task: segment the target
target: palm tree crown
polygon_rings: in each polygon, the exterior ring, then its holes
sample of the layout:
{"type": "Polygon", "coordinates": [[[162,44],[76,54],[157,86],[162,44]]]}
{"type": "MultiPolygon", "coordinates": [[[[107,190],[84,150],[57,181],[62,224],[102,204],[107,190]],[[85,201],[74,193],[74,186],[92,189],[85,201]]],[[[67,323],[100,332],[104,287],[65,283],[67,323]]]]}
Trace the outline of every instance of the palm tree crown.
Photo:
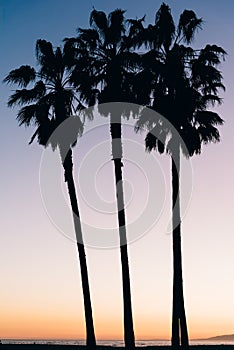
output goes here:
{"type": "MultiPolygon", "coordinates": [[[[135,42],[138,46],[144,44],[149,49],[145,55],[144,60],[146,66],[145,74],[151,73],[151,87],[150,96],[148,96],[149,106],[165,117],[152,120],[142,114],[137,123],[137,129],[146,126],[152,132],[146,136],[146,145],[148,150],[157,149],[160,153],[164,152],[165,142],[170,140],[172,136],[172,131],[166,120],[170,122],[182,138],[186,147],[181,143],[183,153],[187,156],[191,156],[195,153],[200,153],[202,143],[219,141],[219,133],[216,126],[224,122],[218,114],[207,110],[208,106],[223,102],[218,95],[219,89],[224,89],[222,82],[222,75],[216,67],[224,57],[226,53],[222,48],[215,45],[207,45],[201,50],[192,49],[189,45],[193,40],[196,30],[201,28],[202,19],[197,18],[195,13],[190,10],[186,10],[181,14],[178,25],[175,26],[169,7],[163,3],[155,17],[155,25],[150,25],[135,36],[135,42]]],[[[170,141],[165,149],[170,153],[170,141]]]]}
{"type": "Polygon", "coordinates": [[[133,102],[131,92],[132,79],[137,68],[140,63],[139,56],[130,49],[129,42],[130,31],[126,29],[127,25],[127,21],[124,16],[125,11],[118,9],[112,12],[107,16],[104,12],[95,10],[91,11],[90,20],[91,29],[79,29],[77,39],[66,39],[66,43],[76,47],[79,59],[79,66],[73,70],[72,80],[80,92],[80,97],[87,106],[93,106],[98,100],[99,104],[109,102],[133,102]]]}
{"type": "MultiPolygon", "coordinates": [[[[36,125],[37,128],[30,142],[37,136],[39,144],[46,145],[52,132],[66,119],[76,112],[79,99],[72,88],[71,81],[71,68],[75,61],[65,44],[63,50],[59,47],[53,50],[52,44],[44,40],[38,40],[36,44],[36,56],[39,67],[38,71],[28,65],[24,65],[17,69],[11,71],[4,80],[5,83],[17,84],[21,89],[14,92],[10,97],[8,102],[8,106],[20,105],[20,108],[17,114],[17,119],[20,125],[24,124],[25,126],[36,125]]],[[[83,129],[82,123],[76,117],[76,128],[77,136],[81,134],[83,129]]],[[[52,146],[54,149],[57,145],[58,139],[52,146]]]]}

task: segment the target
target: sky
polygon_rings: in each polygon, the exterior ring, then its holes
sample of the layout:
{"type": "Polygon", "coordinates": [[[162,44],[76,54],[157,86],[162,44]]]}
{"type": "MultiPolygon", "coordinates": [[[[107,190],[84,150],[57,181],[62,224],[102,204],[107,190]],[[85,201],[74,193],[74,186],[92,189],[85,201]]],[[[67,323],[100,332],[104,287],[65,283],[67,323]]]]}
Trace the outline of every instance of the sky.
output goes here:
{"type": "MultiPolygon", "coordinates": [[[[27,146],[34,129],[19,128],[15,119],[17,109],[7,109],[7,100],[13,88],[0,83],[1,152],[0,211],[1,232],[0,237],[0,338],[71,339],[84,339],[85,333],[82,293],[78,259],[67,195],[58,156],[36,144],[27,146]],[[58,211],[53,211],[53,203],[58,204],[58,211]]],[[[220,129],[222,142],[204,147],[201,155],[183,163],[182,176],[182,234],[185,302],[190,339],[234,333],[234,268],[233,260],[234,238],[233,206],[234,190],[234,164],[232,155],[234,123],[232,112],[234,75],[233,71],[234,55],[233,33],[234,2],[230,0],[221,1],[207,0],[167,0],[175,20],[184,9],[193,9],[204,21],[203,30],[198,33],[193,47],[202,48],[206,43],[221,45],[228,53],[226,62],[221,65],[226,92],[222,93],[223,105],[215,109],[226,122],[220,129]]],[[[170,157],[144,153],[144,135],[135,135],[133,129],[134,121],[129,121],[124,127],[124,167],[123,171],[129,243],[129,253],[134,323],[136,339],[169,339],[171,334],[172,286],[172,237],[168,229],[170,218],[170,157]]],[[[85,131],[74,152],[75,176],[85,238],[89,239],[90,232],[95,235],[86,248],[95,326],[97,339],[123,339],[121,277],[114,185],[108,126],[108,120],[100,117],[92,124],[87,124],[85,131]],[[102,228],[112,233],[113,240],[106,248],[97,237],[102,228]]],[[[126,9],[126,17],[139,18],[146,14],[146,23],[152,23],[161,2],[148,0],[143,2],[94,0],[90,1],[66,0],[0,0],[0,82],[10,71],[24,64],[35,65],[35,43],[39,38],[51,41],[54,46],[62,45],[62,38],[74,36],[78,27],[87,27],[90,13],[93,7],[108,13],[117,8],[126,9]]]]}

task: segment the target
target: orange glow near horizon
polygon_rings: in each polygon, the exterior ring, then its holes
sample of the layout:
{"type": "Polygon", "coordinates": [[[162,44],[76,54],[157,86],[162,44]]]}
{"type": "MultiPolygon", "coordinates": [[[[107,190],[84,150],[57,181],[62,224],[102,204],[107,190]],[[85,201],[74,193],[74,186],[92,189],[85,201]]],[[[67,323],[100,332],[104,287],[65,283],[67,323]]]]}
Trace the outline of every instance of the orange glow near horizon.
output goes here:
{"type": "MultiPolygon", "coordinates": [[[[0,339],[59,339],[70,340],[85,339],[85,328],[83,320],[58,318],[54,317],[29,317],[27,316],[23,317],[17,316],[19,317],[11,316],[1,318],[0,325],[0,339]]],[[[154,322],[151,320],[142,319],[135,324],[135,332],[136,340],[170,340],[170,324],[164,319],[159,322],[154,322]]],[[[190,339],[201,339],[219,335],[226,334],[229,328],[231,334],[231,325],[223,325],[223,329],[220,329],[220,325],[209,324],[205,321],[190,323],[190,329],[189,333],[190,339]]],[[[97,340],[123,340],[123,330],[119,319],[116,319],[111,322],[107,319],[103,320],[95,325],[96,336],[97,340]]]]}

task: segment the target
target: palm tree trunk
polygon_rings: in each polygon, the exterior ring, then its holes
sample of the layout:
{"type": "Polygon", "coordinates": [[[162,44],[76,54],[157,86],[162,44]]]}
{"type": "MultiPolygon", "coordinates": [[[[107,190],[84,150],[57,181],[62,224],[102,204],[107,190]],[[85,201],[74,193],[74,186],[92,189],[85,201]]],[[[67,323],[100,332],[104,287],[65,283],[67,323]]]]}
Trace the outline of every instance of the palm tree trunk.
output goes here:
{"type": "Polygon", "coordinates": [[[181,228],[180,205],[180,186],[179,182],[180,172],[180,149],[179,145],[173,152],[172,157],[172,210],[173,232],[173,300],[172,323],[172,346],[175,350],[180,348],[180,342],[181,340],[182,349],[188,349],[189,345],[188,335],[185,311],[184,302],[183,289],[182,266],[181,238],[181,228]]]}
{"type": "Polygon", "coordinates": [[[64,158],[62,156],[64,169],[65,181],[67,184],[68,191],[73,214],[74,225],[75,229],[80,265],[82,284],[84,304],[85,315],[86,327],[86,341],[87,347],[92,348],[96,347],[96,342],[94,328],[91,302],[89,285],[88,274],[86,259],[85,251],[83,241],[79,210],[74,181],[73,176],[72,150],[70,148],[69,150],[64,158]]]}
{"type": "Polygon", "coordinates": [[[120,243],[121,264],[122,270],[123,298],[124,324],[124,339],[126,348],[131,349],[135,348],[135,340],[133,323],[132,310],[131,297],[130,278],[128,256],[127,243],[126,228],[125,219],[124,196],[123,190],[122,171],[122,153],[121,130],[121,116],[111,113],[111,120],[110,129],[112,140],[112,152],[114,163],[116,190],[117,205],[120,243]]]}

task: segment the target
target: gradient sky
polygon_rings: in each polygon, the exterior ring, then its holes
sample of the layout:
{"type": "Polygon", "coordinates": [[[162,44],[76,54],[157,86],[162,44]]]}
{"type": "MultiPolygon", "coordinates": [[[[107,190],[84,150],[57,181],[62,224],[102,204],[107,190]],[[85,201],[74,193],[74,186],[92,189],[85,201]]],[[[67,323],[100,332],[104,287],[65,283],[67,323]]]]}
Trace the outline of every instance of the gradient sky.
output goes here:
{"type": "MultiPolygon", "coordinates": [[[[15,118],[16,110],[7,109],[6,104],[12,88],[0,84],[1,148],[1,192],[0,278],[1,283],[0,304],[0,338],[84,338],[84,322],[80,275],[76,249],[71,232],[60,233],[72,226],[70,214],[66,211],[65,230],[43,203],[39,181],[40,167],[43,151],[36,143],[29,147],[28,142],[34,129],[18,128],[15,118]]],[[[230,0],[219,1],[215,0],[169,0],[175,20],[185,8],[194,10],[205,21],[203,30],[198,33],[194,46],[200,48],[207,43],[221,45],[229,54],[222,68],[226,90],[223,106],[216,109],[225,120],[225,124],[221,129],[222,143],[204,147],[201,156],[195,156],[191,163],[193,172],[191,200],[183,221],[183,253],[185,301],[190,337],[199,338],[222,334],[234,333],[234,228],[233,211],[234,185],[233,139],[234,123],[233,114],[234,50],[233,38],[234,28],[234,2],[230,0]]],[[[134,223],[146,212],[148,203],[158,219],[150,230],[139,224],[139,235],[132,224],[129,228],[129,237],[139,239],[129,245],[129,250],[135,330],[137,339],[170,338],[172,293],[172,268],[171,235],[166,232],[170,216],[170,165],[168,156],[144,155],[143,135],[135,136],[130,124],[123,129],[126,137],[124,152],[125,162],[124,173],[128,223],[134,223]]],[[[147,0],[138,4],[134,1],[80,0],[0,0],[0,81],[11,70],[23,64],[35,64],[35,41],[40,38],[52,41],[55,46],[60,45],[63,38],[74,36],[78,27],[87,27],[91,7],[109,12],[118,7],[127,10],[126,16],[130,18],[141,17],[146,13],[146,21],[153,22],[155,12],[162,2],[147,0]]],[[[80,185],[79,193],[81,214],[85,224],[109,228],[116,228],[116,216],[113,210],[114,193],[113,170],[110,155],[108,127],[105,119],[104,126],[87,125],[90,130],[81,139],[75,152],[75,176],[80,185]],[[95,185],[89,172],[97,149],[102,153],[101,169],[96,168],[96,188],[100,201],[98,210],[93,209],[88,189],[95,185]],[[100,209],[107,210],[110,214],[104,214],[100,209]]],[[[122,313],[120,259],[118,249],[104,249],[89,247],[87,253],[96,332],[98,339],[122,339],[122,313]]],[[[57,180],[66,204],[66,189],[62,183],[62,173],[58,165],[57,180]]],[[[184,192],[185,204],[188,198],[189,180],[184,181],[184,192]]]]}

